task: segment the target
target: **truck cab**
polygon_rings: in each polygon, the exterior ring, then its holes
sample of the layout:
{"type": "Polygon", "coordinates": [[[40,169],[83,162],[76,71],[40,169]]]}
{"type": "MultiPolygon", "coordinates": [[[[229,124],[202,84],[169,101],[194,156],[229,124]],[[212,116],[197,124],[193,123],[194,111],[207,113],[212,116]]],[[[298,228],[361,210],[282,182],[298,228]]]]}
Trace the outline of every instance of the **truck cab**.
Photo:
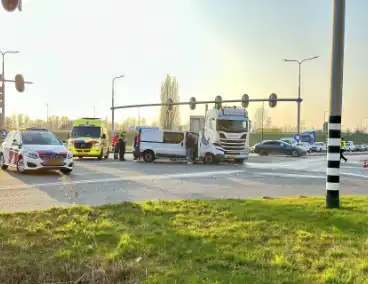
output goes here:
{"type": "Polygon", "coordinates": [[[145,162],[150,163],[157,159],[186,159],[186,140],[189,133],[195,137],[196,144],[196,148],[194,152],[195,159],[201,160],[206,164],[213,164],[222,161],[224,156],[224,149],[217,144],[214,144],[204,138],[203,135],[189,131],[173,130],[163,130],[155,127],[151,128],[146,127],[144,128],[140,128],[135,138],[133,154],[138,157],[143,157],[145,162]]]}
{"type": "Polygon", "coordinates": [[[103,158],[107,159],[109,155],[109,144],[107,136],[108,131],[106,127],[102,123],[101,119],[97,118],[79,118],[74,122],[71,134],[68,140],[67,144],[68,150],[72,152],[74,157],[80,157],[78,158],[88,157],[95,157],[100,160],[103,158]]]}
{"type": "Polygon", "coordinates": [[[219,109],[209,109],[206,114],[204,128],[204,132],[207,139],[213,143],[219,144],[225,151],[224,156],[224,160],[235,160],[235,162],[241,163],[248,158],[250,150],[249,145],[249,124],[248,113],[244,108],[230,107],[222,107],[219,109]]]}

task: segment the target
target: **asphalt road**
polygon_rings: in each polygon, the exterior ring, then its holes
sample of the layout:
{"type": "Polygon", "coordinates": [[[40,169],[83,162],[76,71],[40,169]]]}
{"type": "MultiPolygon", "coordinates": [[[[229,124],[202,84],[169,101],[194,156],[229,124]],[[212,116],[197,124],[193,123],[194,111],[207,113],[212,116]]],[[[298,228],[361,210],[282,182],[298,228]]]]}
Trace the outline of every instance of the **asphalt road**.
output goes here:
{"type": "MultiPolygon", "coordinates": [[[[74,204],[98,205],[125,201],[164,200],[195,198],[205,199],[220,198],[243,198],[260,197],[324,195],[326,156],[311,156],[298,158],[273,156],[263,157],[253,156],[243,165],[226,164],[216,165],[205,165],[201,164],[189,165],[177,162],[159,161],[152,164],[147,164],[143,162],[105,160],[101,161],[88,159],[75,160],[75,169],[71,175],[67,176],[54,172],[29,173],[21,176],[14,170],[0,171],[0,211],[18,211],[40,209],[45,209],[56,206],[68,206],[74,204]]],[[[368,191],[368,169],[362,168],[363,159],[368,158],[368,154],[349,156],[348,163],[341,165],[341,194],[348,194],[365,195],[368,191]]]]}

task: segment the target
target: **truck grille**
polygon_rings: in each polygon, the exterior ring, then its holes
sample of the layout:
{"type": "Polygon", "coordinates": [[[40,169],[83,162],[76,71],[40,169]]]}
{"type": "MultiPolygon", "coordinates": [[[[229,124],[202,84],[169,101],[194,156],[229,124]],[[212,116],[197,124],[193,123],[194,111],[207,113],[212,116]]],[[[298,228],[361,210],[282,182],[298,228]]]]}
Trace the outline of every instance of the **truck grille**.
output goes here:
{"type": "Polygon", "coordinates": [[[224,147],[225,152],[225,156],[226,154],[231,155],[236,155],[240,153],[240,152],[244,152],[245,148],[245,143],[246,139],[236,139],[238,140],[230,139],[220,138],[220,144],[223,149],[224,147]]]}
{"type": "Polygon", "coordinates": [[[77,149],[91,149],[92,147],[92,143],[74,143],[74,147],[77,149]]]}

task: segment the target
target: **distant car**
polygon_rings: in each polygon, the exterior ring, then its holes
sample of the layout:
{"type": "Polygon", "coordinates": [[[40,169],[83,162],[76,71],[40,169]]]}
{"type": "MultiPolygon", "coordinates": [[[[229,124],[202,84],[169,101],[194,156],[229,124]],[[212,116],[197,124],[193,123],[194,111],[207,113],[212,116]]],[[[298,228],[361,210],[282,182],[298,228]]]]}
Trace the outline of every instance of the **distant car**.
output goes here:
{"type": "Polygon", "coordinates": [[[346,148],[345,150],[349,152],[350,152],[354,151],[356,146],[355,146],[353,141],[347,141],[346,144],[346,148]]]}
{"type": "Polygon", "coordinates": [[[316,142],[312,144],[311,147],[312,152],[325,152],[326,150],[326,144],[323,142],[316,142]]]}
{"type": "Polygon", "coordinates": [[[263,141],[255,146],[254,152],[260,155],[268,155],[272,154],[279,155],[290,155],[294,157],[299,157],[307,154],[307,150],[294,145],[291,145],[285,142],[277,140],[266,140],[268,141],[263,141]]]}
{"type": "Polygon", "coordinates": [[[62,173],[67,174],[71,173],[73,169],[73,155],[54,134],[44,129],[39,129],[32,128],[19,131],[14,131],[9,133],[4,140],[0,148],[0,168],[5,170],[9,167],[15,167],[19,173],[24,173],[25,171],[46,170],[60,170],[62,173]]]}
{"type": "Polygon", "coordinates": [[[312,152],[310,143],[306,142],[298,142],[294,144],[291,144],[300,148],[302,148],[306,150],[306,152],[310,154],[312,152]]]}
{"type": "Polygon", "coordinates": [[[355,148],[351,151],[356,152],[361,152],[365,151],[365,149],[364,145],[355,145],[355,148]]]}

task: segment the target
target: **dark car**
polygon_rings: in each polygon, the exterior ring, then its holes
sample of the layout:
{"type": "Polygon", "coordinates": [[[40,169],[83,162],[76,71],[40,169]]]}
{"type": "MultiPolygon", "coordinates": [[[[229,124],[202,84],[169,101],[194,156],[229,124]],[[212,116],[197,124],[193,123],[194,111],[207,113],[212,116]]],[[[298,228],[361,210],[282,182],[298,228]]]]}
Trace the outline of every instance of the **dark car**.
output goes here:
{"type": "Polygon", "coordinates": [[[269,141],[264,141],[256,145],[255,146],[254,153],[256,153],[260,155],[268,155],[272,154],[277,155],[290,155],[294,157],[298,157],[304,155],[306,155],[306,150],[296,146],[294,146],[285,142],[276,140],[267,140],[269,141]]]}

